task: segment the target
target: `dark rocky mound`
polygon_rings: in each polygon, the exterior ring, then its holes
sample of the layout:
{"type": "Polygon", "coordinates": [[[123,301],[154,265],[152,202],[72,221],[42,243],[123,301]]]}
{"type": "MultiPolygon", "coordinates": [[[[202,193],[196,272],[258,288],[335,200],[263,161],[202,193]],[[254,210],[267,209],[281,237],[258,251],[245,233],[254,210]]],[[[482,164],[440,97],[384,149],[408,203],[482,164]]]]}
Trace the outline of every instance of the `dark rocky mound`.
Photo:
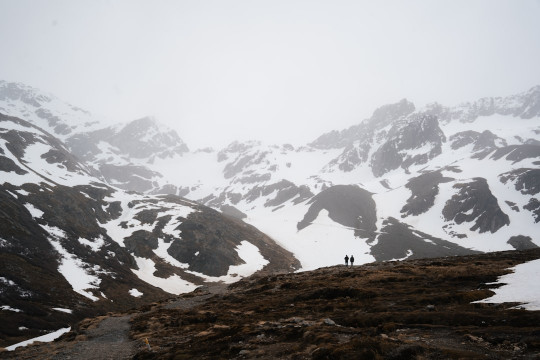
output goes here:
{"type": "Polygon", "coordinates": [[[382,229],[376,239],[374,244],[371,248],[371,253],[377,261],[386,261],[406,258],[411,259],[429,258],[434,257],[465,255],[476,254],[480,252],[464,248],[455,244],[418,231],[405,224],[404,224],[393,218],[384,220],[382,229]]]}
{"type": "Polygon", "coordinates": [[[233,206],[229,205],[222,205],[220,209],[223,214],[239,219],[244,219],[248,216],[247,215],[233,206]]]}
{"type": "MultiPolygon", "coordinates": [[[[540,312],[515,309],[515,304],[494,304],[472,303],[493,295],[492,282],[518,264],[540,258],[540,249],[525,251],[512,251],[469,256],[367,264],[351,268],[336,266],[308,272],[251,277],[229,286],[226,292],[211,293],[212,289],[203,289],[162,302],[153,304],[131,312],[130,344],[133,348],[134,359],[403,359],[536,359],[540,357],[540,312]],[[147,338],[150,348],[144,343],[147,338]]],[[[86,344],[91,345],[86,358],[110,355],[115,348],[126,344],[126,338],[112,344],[110,337],[93,338],[94,333],[107,325],[112,334],[124,329],[126,315],[99,319],[87,319],[57,342],[25,348],[0,356],[7,359],[74,358],[86,344]]]]}
{"type": "Polygon", "coordinates": [[[536,198],[531,198],[527,204],[523,206],[523,208],[531,212],[534,218],[536,223],[540,222],[540,201],[536,198]]]}
{"type": "Polygon", "coordinates": [[[406,187],[412,192],[411,196],[407,201],[406,205],[401,209],[402,217],[405,217],[411,215],[415,216],[427,212],[433,205],[436,197],[439,192],[438,184],[452,181],[452,178],[443,177],[441,172],[437,171],[423,174],[408,181],[406,187]]]}
{"type": "Polygon", "coordinates": [[[101,174],[108,183],[116,184],[115,186],[125,190],[141,192],[149,191],[154,188],[153,177],[161,177],[161,175],[148,169],[148,168],[141,166],[129,165],[99,164],[99,170],[101,174]]]}
{"type": "Polygon", "coordinates": [[[252,226],[232,217],[225,217],[217,211],[201,206],[205,210],[192,213],[178,227],[182,235],[182,239],[175,239],[168,250],[169,254],[182,263],[189,263],[189,270],[212,276],[219,276],[226,275],[230,266],[245,263],[239,256],[235,249],[243,240],[247,240],[254,245],[258,247],[261,254],[264,258],[270,260],[270,264],[265,267],[264,271],[293,271],[299,268],[300,264],[291,253],[278,246],[273,240],[252,226]]]}
{"type": "Polygon", "coordinates": [[[508,215],[503,212],[499,206],[496,198],[491,192],[485,178],[474,178],[471,182],[457,184],[453,186],[460,191],[445,203],[442,213],[447,221],[454,221],[458,224],[465,222],[474,222],[470,230],[474,231],[478,230],[481,233],[488,231],[494,233],[503,226],[511,224],[508,215]]]}
{"type": "Polygon", "coordinates": [[[526,195],[537,195],[540,191],[540,169],[521,168],[500,175],[499,177],[501,182],[505,184],[509,181],[515,181],[515,189],[526,195]]]}
{"type": "Polygon", "coordinates": [[[507,243],[511,245],[517,250],[525,250],[538,248],[538,247],[533,241],[532,243],[532,238],[528,236],[518,235],[519,236],[514,236],[510,238],[507,242],[507,243]]]}
{"type": "Polygon", "coordinates": [[[246,201],[250,202],[254,201],[260,197],[268,197],[264,205],[266,207],[279,206],[287,201],[292,200],[296,204],[311,198],[313,194],[308,187],[304,185],[298,186],[287,180],[284,179],[276,183],[266,185],[256,186],[246,193],[245,197],[246,201]],[[274,197],[268,196],[275,193],[274,197]]]}
{"type": "Polygon", "coordinates": [[[355,235],[362,237],[372,237],[373,233],[376,229],[376,205],[372,198],[371,193],[355,185],[338,185],[329,188],[321,192],[310,200],[311,205],[304,217],[297,225],[299,231],[310,225],[317,217],[322,209],[326,209],[329,213],[330,219],[344,226],[355,229],[355,235]]]}
{"type": "Polygon", "coordinates": [[[476,142],[480,135],[480,133],[475,131],[469,130],[465,131],[454,134],[449,137],[449,140],[451,144],[451,148],[455,150],[476,142]]]}
{"type": "Polygon", "coordinates": [[[504,157],[506,161],[507,160],[516,163],[528,158],[540,158],[540,145],[532,144],[524,144],[520,145],[513,145],[500,148],[492,154],[490,158],[498,160],[504,157]]]}
{"type": "Polygon", "coordinates": [[[506,141],[498,137],[489,130],[484,130],[479,136],[474,145],[473,150],[476,154],[472,158],[483,159],[493,151],[497,149],[496,141],[497,141],[504,146],[506,146],[506,141]]]}

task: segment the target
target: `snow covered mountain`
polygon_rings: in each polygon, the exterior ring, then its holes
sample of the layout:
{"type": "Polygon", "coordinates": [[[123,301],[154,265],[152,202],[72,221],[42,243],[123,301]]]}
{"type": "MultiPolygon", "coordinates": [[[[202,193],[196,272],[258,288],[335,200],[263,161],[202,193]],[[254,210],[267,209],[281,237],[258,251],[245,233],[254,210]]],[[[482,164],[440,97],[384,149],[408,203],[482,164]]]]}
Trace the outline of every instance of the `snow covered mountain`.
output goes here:
{"type": "Polygon", "coordinates": [[[204,206],[174,195],[148,195],[127,191],[111,186],[95,175],[98,170],[72,154],[60,139],[23,119],[0,114],[0,294],[2,326],[0,340],[32,337],[47,329],[57,329],[84,317],[111,311],[123,310],[194,289],[198,286],[213,282],[232,282],[260,270],[272,272],[292,271],[299,268],[299,263],[292,255],[254,227],[204,206]]]}
{"type": "Polygon", "coordinates": [[[310,144],[296,148],[291,145],[264,145],[258,142],[234,143],[219,151],[191,152],[178,157],[158,159],[152,164],[142,164],[161,174],[179,194],[230,214],[241,217],[269,235],[295,254],[305,270],[340,262],[346,253],[353,253],[359,262],[462,254],[533,247],[539,244],[540,203],[538,199],[540,171],[540,85],[524,93],[504,98],[488,98],[454,107],[431,104],[420,110],[407,100],[384,106],[374,111],[373,116],[350,128],[321,135],[310,144]],[[180,175],[175,169],[194,168],[196,163],[198,171],[180,175]]]}
{"type": "MultiPolygon", "coordinates": [[[[537,246],[540,203],[537,198],[540,167],[540,85],[520,94],[497,98],[485,98],[450,108],[436,103],[420,109],[406,99],[376,109],[371,117],[349,128],[326,133],[304,146],[268,145],[255,141],[241,143],[235,142],[221,150],[205,149],[191,152],[175,132],[160,125],[150,117],[121,125],[86,129],[79,127],[64,137],[66,146],[93,175],[110,185],[147,194],[173,194],[185,197],[244,220],[260,229],[296,255],[305,270],[340,262],[345,253],[355,253],[358,262],[459,254],[537,246]]],[[[11,90],[11,100],[0,102],[0,108],[9,109],[14,97],[32,104],[43,96],[35,89],[31,93],[11,90]]],[[[34,112],[47,111],[60,119],[63,114],[42,101],[34,112]]],[[[17,87],[9,83],[6,88],[17,87]]]]}
{"type": "MultiPolygon", "coordinates": [[[[357,263],[398,259],[454,255],[537,247],[540,217],[540,86],[506,98],[487,98],[453,107],[431,104],[419,110],[407,99],[377,108],[371,117],[347,129],[331,131],[302,146],[265,144],[255,141],[231,144],[225,148],[190,151],[176,132],[147,117],[126,124],[106,125],[91,114],[25,85],[0,82],[0,139],[0,193],[2,197],[0,247],[3,262],[0,297],[7,308],[0,315],[27,316],[30,302],[39,313],[48,314],[56,308],[67,309],[81,316],[89,312],[130,305],[189,290],[208,281],[232,281],[255,270],[284,271],[310,269],[340,263],[345,254],[354,254],[357,263]]],[[[60,316],[76,316],[60,312],[60,316]]]]}

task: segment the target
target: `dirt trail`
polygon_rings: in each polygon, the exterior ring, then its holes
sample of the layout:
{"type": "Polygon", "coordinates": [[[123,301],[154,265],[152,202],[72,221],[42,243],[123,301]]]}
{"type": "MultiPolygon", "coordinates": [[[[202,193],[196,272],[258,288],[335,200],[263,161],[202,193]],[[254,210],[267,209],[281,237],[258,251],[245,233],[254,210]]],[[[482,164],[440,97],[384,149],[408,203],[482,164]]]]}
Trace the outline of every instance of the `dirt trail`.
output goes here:
{"type": "Polygon", "coordinates": [[[190,309],[196,306],[204,303],[210,298],[217,294],[221,294],[226,293],[227,285],[223,284],[212,284],[201,288],[196,295],[188,294],[182,295],[178,298],[171,301],[162,307],[169,309],[181,309],[185,310],[190,309]]]}
{"type": "Polygon", "coordinates": [[[129,321],[132,315],[127,315],[120,317],[110,317],[106,318],[95,328],[86,330],[87,341],[76,341],[73,345],[61,350],[58,354],[50,358],[56,360],[77,359],[97,360],[100,359],[131,359],[137,351],[137,346],[129,337],[130,326],[129,321]]]}
{"type": "MultiPolygon", "coordinates": [[[[129,335],[131,326],[130,321],[133,314],[121,316],[113,316],[105,317],[95,326],[91,326],[79,333],[85,337],[70,341],[57,342],[22,348],[14,353],[0,353],[0,359],[13,359],[84,360],[130,359],[145,346],[144,342],[130,339],[129,335]]],[[[153,306],[151,310],[144,313],[150,313],[161,308],[186,310],[205,303],[210,298],[217,294],[223,294],[228,286],[224,284],[210,284],[202,287],[193,293],[183,294],[166,302],[153,306]]]]}

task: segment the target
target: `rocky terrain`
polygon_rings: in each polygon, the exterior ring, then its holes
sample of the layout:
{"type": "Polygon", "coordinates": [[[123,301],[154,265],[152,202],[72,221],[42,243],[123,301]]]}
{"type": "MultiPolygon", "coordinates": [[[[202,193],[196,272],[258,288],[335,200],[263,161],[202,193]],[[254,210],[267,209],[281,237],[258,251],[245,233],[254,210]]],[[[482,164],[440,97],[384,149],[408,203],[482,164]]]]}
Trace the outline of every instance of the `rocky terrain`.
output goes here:
{"type": "Polygon", "coordinates": [[[109,311],[121,311],[175,294],[191,291],[199,285],[216,282],[231,282],[259,270],[272,271],[291,271],[299,268],[299,261],[262,232],[238,219],[175,195],[147,195],[124,191],[105,182],[85,163],[69,152],[62,141],[29,122],[0,114],[0,171],[2,178],[0,185],[0,300],[2,307],[0,314],[0,346],[6,346],[76,322],[91,315],[103,314],[109,311]]]}
{"type": "Polygon", "coordinates": [[[0,354],[4,359],[99,359],[115,354],[114,358],[155,359],[462,359],[537,359],[540,355],[540,311],[523,310],[517,303],[490,304],[474,302],[492,296],[498,277],[509,272],[508,268],[524,262],[540,258],[540,250],[513,251],[455,257],[372,263],[354,267],[336,266],[300,273],[258,274],[230,285],[226,288],[202,287],[193,292],[147,305],[124,314],[118,313],[83,321],[54,343],[35,345],[0,354]]]}
{"type": "Polygon", "coordinates": [[[304,145],[267,145],[258,141],[234,142],[223,149],[190,149],[176,132],[149,116],[122,124],[112,124],[62,100],[25,85],[0,81],[0,292],[1,310],[0,347],[71,325],[85,317],[121,311],[193,290],[199,286],[233,282],[257,272],[293,272],[299,269],[311,270],[339,263],[345,254],[355,254],[356,264],[461,255],[476,255],[484,252],[538,249],[540,145],[540,86],[512,96],[482,99],[452,107],[432,103],[420,109],[406,99],[374,109],[372,116],[346,129],[331,131],[304,145]]]}

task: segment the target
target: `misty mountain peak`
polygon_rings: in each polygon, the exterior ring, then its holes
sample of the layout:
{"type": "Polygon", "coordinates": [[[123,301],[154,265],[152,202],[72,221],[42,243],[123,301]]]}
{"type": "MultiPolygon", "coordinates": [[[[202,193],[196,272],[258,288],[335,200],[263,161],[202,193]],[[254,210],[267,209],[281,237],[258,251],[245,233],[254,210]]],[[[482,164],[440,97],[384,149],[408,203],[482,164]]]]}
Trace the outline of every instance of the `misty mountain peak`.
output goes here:
{"type": "Polygon", "coordinates": [[[27,85],[21,83],[17,83],[7,82],[0,79],[0,100],[4,101],[6,100],[21,101],[26,104],[36,107],[40,107],[42,103],[46,103],[51,102],[52,96],[47,95],[40,91],[27,85]]]}
{"type": "Polygon", "coordinates": [[[402,99],[402,100],[398,102],[393,104],[389,104],[382,106],[375,110],[372,116],[369,120],[369,123],[374,126],[381,128],[386,126],[395,120],[409,115],[415,111],[416,109],[414,104],[406,99],[402,99]]]}

